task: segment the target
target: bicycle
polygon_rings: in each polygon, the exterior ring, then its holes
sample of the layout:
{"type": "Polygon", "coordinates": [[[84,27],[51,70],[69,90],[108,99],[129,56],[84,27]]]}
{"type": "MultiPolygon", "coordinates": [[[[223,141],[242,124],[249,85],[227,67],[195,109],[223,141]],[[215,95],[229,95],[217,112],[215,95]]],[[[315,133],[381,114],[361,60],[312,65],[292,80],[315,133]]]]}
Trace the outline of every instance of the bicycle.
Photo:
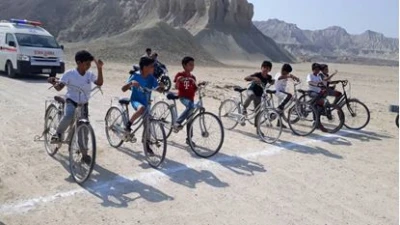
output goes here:
{"type": "MultiPolygon", "coordinates": [[[[75,182],[82,184],[89,178],[94,168],[96,156],[96,140],[94,131],[88,119],[87,111],[85,113],[85,104],[77,104],[75,111],[74,119],[62,136],[60,142],[54,142],[51,140],[52,136],[56,134],[56,130],[64,113],[64,107],[67,100],[61,96],[55,96],[53,100],[46,100],[46,104],[44,130],[43,134],[44,138],[46,152],[53,157],[64,144],[69,144],[69,158],[70,172],[75,182]],[[83,156],[90,156],[91,159],[89,165],[83,161],[83,156]]],[[[79,97],[86,93],[80,88],[76,86],[66,84],[66,86],[72,87],[79,91],[79,97]]],[[[97,86],[91,90],[91,97],[99,90],[102,94],[101,86],[97,86]]]]}
{"type": "Polygon", "coordinates": [[[395,123],[398,128],[399,128],[399,106],[397,105],[391,105],[389,109],[390,112],[397,113],[397,115],[395,119],[395,123]]]}
{"type": "Polygon", "coordinates": [[[142,140],[145,156],[147,161],[151,167],[156,168],[162,164],[165,158],[167,149],[167,140],[165,131],[160,120],[151,115],[150,110],[151,106],[150,93],[155,90],[142,87],[138,89],[145,92],[148,97],[148,102],[150,103],[143,115],[131,126],[136,126],[138,127],[131,132],[126,131],[125,126],[130,119],[129,110],[130,98],[123,98],[118,100],[119,105],[115,106],[111,100],[111,105],[105,117],[105,130],[108,142],[113,148],[118,148],[125,142],[130,142],[134,143],[137,141],[134,136],[143,125],[143,131],[142,140]]]}
{"type": "Polygon", "coordinates": [[[317,86],[324,90],[320,93],[309,91],[303,91],[302,94],[304,94],[300,97],[300,101],[307,102],[316,108],[318,115],[318,125],[319,129],[323,132],[330,133],[335,133],[339,131],[343,127],[345,123],[345,116],[341,106],[337,104],[331,104],[327,98],[329,84],[326,86],[321,84],[317,86]],[[312,94],[317,96],[311,96],[312,94]],[[309,97],[309,99],[306,98],[309,97]]]}
{"type": "MultiPolygon", "coordinates": [[[[297,88],[301,84],[300,80],[293,82],[293,91],[294,89],[293,95],[282,111],[281,116],[284,121],[288,123],[289,127],[294,134],[300,136],[307,136],[314,132],[319,122],[319,117],[317,116],[317,112],[315,108],[307,102],[302,100],[303,99],[298,98],[298,93],[304,94],[304,93],[308,92],[297,88]],[[288,115],[285,114],[286,110],[288,115]]],[[[268,92],[269,96],[266,101],[269,107],[275,108],[273,96],[276,92],[268,92]]]]}
{"type": "Polygon", "coordinates": [[[219,108],[219,117],[223,123],[225,129],[229,130],[233,130],[239,123],[243,126],[245,126],[247,120],[250,124],[254,124],[251,122],[255,119],[254,123],[257,129],[257,133],[261,140],[267,143],[271,144],[276,142],[280,138],[282,131],[282,125],[275,128],[271,123],[276,120],[280,124],[282,124],[282,119],[280,113],[272,107],[268,106],[268,94],[275,94],[275,91],[268,90],[268,86],[259,85],[263,88],[263,94],[261,98],[261,103],[252,110],[247,110],[251,113],[245,114],[244,113],[243,92],[249,89],[240,87],[235,87],[232,89],[240,94],[240,100],[234,99],[230,99],[224,100],[221,104],[219,108]]]}
{"type": "MultiPolygon", "coordinates": [[[[347,92],[345,88],[349,84],[348,80],[338,80],[340,81],[335,81],[342,84],[343,94],[339,100],[337,104],[341,107],[345,115],[345,121],[344,126],[349,129],[352,130],[360,130],[364,128],[369,124],[370,118],[370,112],[368,108],[364,103],[357,99],[348,97],[347,92]],[[360,124],[356,125],[357,120],[361,121],[360,124]],[[362,115],[364,115],[364,120],[362,115]]],[[[350,91],[351,89],[351,84],[350,86],[350,91]]]]}
{"type": "MultiPolygon", "coordinates": [[[[207,84],[199,85],[198,90],[199,100],[194,110],[190,114],[186,120],[186,122],[182,124],[182,127],[187,126],[187,142],[192,151],[198,156],[202,158],[209,158],[217,154],[222,147],[224,140],[224,132],[222,123],[218,117],[212,113],[206,111],[206,110],[203,106],[203,97],[202,90],[207,84]],[[214,137],[210,140],[208,140],[209,137],[214,137]]],[[[152,110],[152,114],[163,122],[163,126],[167,129],[167,138],[169,138],[174,128],[173,127],[176,122],[178,117],[176,101],[179,97],[173,93],[167,94],[167,99],[173,101],[172,105],[162,100],[155,104],[152,110]]],[[[175,133],[180,132],[177,129],[175,133]]]]}

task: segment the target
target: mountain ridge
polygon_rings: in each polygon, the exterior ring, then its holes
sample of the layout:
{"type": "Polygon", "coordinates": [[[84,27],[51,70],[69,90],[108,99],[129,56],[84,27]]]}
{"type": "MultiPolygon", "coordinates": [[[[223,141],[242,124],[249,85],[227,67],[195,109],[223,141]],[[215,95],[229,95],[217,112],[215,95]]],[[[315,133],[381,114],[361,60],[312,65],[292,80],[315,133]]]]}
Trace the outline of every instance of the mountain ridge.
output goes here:
{"type": "Polygon", "coordinates": [[[331,26],[324,29],[314,30],[302,30],[295,24],[276,19],[272,19],[265,21],[253,21],[256,27],[266,35],[270,37],[295,56],[306,61],[311,58],[332,61],[360,61],[364,62],[367,61],[374,64],[374,58],[380,64],[386,60],[389,65],[396,65],[398,61],[399,47],[398,43],[399,39],[395,38],[386,37],[382,34],[374,31],[368,30],[360,34],[349,34],[346,29],[339,26],[331,26]]]}

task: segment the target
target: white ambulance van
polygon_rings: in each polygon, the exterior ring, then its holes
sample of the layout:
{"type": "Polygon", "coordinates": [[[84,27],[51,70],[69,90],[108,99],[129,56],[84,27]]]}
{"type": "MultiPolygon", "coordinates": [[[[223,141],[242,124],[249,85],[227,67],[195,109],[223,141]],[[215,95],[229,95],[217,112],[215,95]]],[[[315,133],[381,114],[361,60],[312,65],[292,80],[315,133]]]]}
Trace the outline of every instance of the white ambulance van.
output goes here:
{"type": "Polygon", "coordinates": [[[51,76],[56,76],[57,73],[64,73],[65,67],[63,59],[63,47],[58,44],[56,40],[49,32],[42,28],[40,22],[31,21],[16,19],[12,19],[9,21],[0,21],[0,71],[5,71],[8,76],[14,78],[19,75],[42,74],[47,74],[51,76]]]}

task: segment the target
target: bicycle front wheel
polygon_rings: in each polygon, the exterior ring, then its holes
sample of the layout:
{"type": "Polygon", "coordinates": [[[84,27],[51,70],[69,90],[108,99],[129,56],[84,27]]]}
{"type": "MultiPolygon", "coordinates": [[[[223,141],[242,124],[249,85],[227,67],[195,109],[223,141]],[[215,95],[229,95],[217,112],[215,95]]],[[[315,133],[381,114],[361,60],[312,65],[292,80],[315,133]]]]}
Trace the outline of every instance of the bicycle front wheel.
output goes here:
{"type": "Polygon", "coordinates": [[[266,109],[268,110],[264,110],[258,114],[257,123],[257,132],[260,138],[265,142],[271,144],[276,142],[280,138],[282,131],[282,126],[274,126],[273,123],[282,124],[282,119],[279,113],[275,110],[271,109],[266,109]]]}
{"type": "Polygon", "coordinates": [[[320,110],[324,113],[320,113],[319,122],[319,128],[324,132],[331,133],[335,133],[339,131],[343,126],[345,121],[345,117],[343,112],[341,108],[337,105],[332,105],[328,106],[325,106],[329,108],[320,110]]]}
{"type": "Polygon", "coordinates": [[[56,154],[59,149],[60,149],[61,145],[60,143],[53,144],[51,141],[52,136],[56,134],[57,127],[61,120],[61,113],[58,109],[54,104],[51,104],[47,109],[45,115],[44,136],[44,142],[46,151],[48,155],[53,156],[56,154]]]}
{"type": "Polygon", "coordinates": [[[289,110],[288,117],[288,123],[290,128],[295,135],[302,136],[307,136],[314,132],[319,122],[319,118],[318,114],[316,110],[313,106],[308,103],[304,102],[298,102],[289,110]]]}
{"type": "Polygon", "coordinates": [[[219,110],[219,117],[225,129],[230,130],[234,129],[238,124],[239,122],[239,117],[241,117],[240,113],[239,112],[239,104],[233,100],[229,99],[222,102],[220,107],[219,110]]]}
{"type": "Polygon", "coordinates": [[[349,99],[348,102],[343,104],[341,108],[344,114],[345,118],[344,126],[349,129],[352,130],[360,130],[366,127],[368,124],[370,120],[370,112],[367,106],[363,103],[357,99],[349,99]]]}
{"type": "Polygon", "coordinates": [[[79,184],[83,184],[90,176],[93,170],[95,164],[96,154],[96,143],[95,134],[93,129],[89,123],[79,123],[76,128],[73,132],[69,147],[69,152],[70,172],[74,180],[79,184]]]}
{"type": "Polygon", "coordinates": [[[151,119],[149,123],[148,123],[143,131],[143,142],[145,155],[146,159],[151,167],[156,168],[160,166],[163,162],[165,158],[167,149],[167,140],[163,124],[156,120],[151,119]]]}
{"type": "Polygon", "coordinates": [[[224,141],[224,131],[221,120],[215,115],[211,113],[207,112],[202,112],[197,115],[194,118],[190,123],[188,136],[189,145],[193,152],[198,156],[204,158],[208,158],[213,156],[218,153],[222,146],[224,141]]]}
{"type": "Polygon", "coordinates": [[[109,142],[110,146],[115,147],[113,148],[118,148],[122,145],[124,141],[121,137],[120,131],[124,129],[125,126],[124,123],[123,115],[120,109],[116,107],[111,107],[108,111],[105,118],[105,130],[108,142],[109,142]]]}
{"type": "Polygon", "coordinates": [[[152,107],[151,114],[154,118],[155,119],[160,120],[164,128],[166,134],[166,138],[169,138],[172,132],[173,124],[173,114],[172,109],[169,105],[168,103],[161,101],[157,103],[152,107]]]}

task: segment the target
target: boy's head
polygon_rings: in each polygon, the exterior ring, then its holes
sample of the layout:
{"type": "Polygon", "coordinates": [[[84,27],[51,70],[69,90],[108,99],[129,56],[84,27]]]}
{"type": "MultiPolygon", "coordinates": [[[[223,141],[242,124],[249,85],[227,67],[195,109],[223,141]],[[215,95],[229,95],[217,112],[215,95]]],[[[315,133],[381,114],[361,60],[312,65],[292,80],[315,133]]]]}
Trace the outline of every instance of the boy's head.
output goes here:
{"type": "Polygon", "coordinates": [[[158,57],[158,53],[154,53],[151,55],[151,59],[152,57],[155,61],[158,57]]]}
{"type": "Polygon", "coordinates": [[[94,57],[88,51],[82,50],[83,51],[78,51],[75,56],[75,60],[77,64],[78,70],[83,71],[87,71],[91,67],[91,63],[94,59],[94,57]]]}
{"type": "Polygon", "coordinates": [[[292,68],[290,64],[285,64],[282,66],[281,73],[283,75],[287,75],[291,73],[292,72],[292,68]]]}
{"type": "Polygon", "coordinates": [[[321,64],[320,67],[321,72],[325,74],[328,74],[329,72],[329,70],[328,65],[324,64],[321,64]]]}
{"type": "Polygon", "coordinates": [[[312,66],[312,70],[313,74],[317,75],[320,71],[321,69],[319,68],[321,68],[320,64],[316,63],[313,63],[312,66]]]}
{"type": "Polygon", "coordinates": [[[149,57],[151,55],[152,51],[152,49],[151,48],[147,48],[146,51],[146,53],[149,57]]]}
{"type": "Polygon", "coordinates": [[[186,73],[187,72],[191,72],[193,71],[195,66],[194,61],[195,61],[194,58],[187,56],[182,59],[182,65],[186,73]]]}
{"type": "Polygon", "coordinates": [[[147,57],[142,57],[140,60],[139,65],[141,72],[142,75],[145,76],[149,75],[154,73],[154,64],[155,60],[151,58],[147,57]]]}
{"type": "Polygon", "coordinates": [[[266,73],[268,74],[272,69],[272,63],[269,61],[264,61],[261,66],[262,73],[266,73]]]}

